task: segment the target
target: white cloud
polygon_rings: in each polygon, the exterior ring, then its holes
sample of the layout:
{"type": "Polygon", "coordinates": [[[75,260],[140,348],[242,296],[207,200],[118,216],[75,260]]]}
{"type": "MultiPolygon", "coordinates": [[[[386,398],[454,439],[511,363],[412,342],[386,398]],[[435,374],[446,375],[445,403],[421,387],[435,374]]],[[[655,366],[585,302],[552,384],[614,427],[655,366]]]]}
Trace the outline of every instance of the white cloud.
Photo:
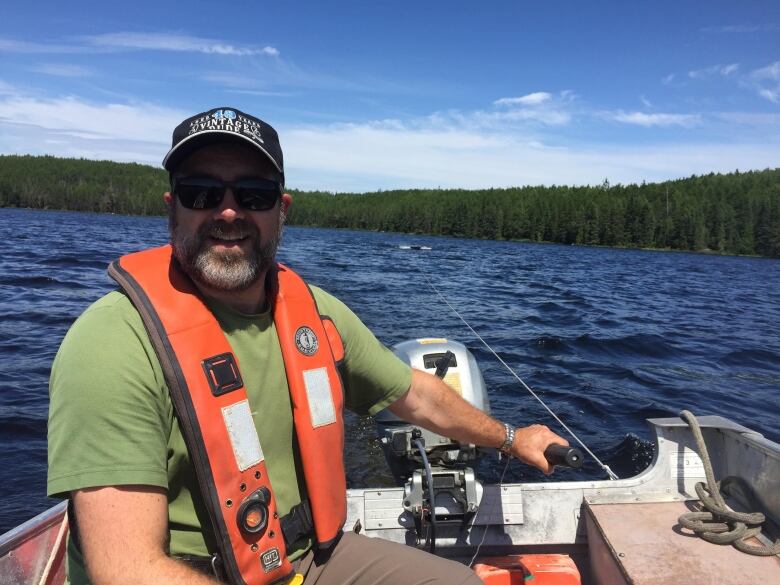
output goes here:
{"type": "Polygon", "coordinates": [[[501,106],[529,106],[538,105],[549,101],[553,96],[547,92],[535,92],[520,97],[506,98],[502,98],[494,101],[494,105],[501,106]]]}
{"type": "Polygon", "coordinates": [[[190,114],[150,104],[91,104],[72,97],[52,99],[37,99],[17,95],[6,99],[0,99],[0,152],[13,153],[50,154],[122,161],[133,161],[158,165],[167,150],[172,129],[190,114]],[[64,142],[68,145],[47,150],[40,145],[64,142]]]}
{"type": "Polygon", "coordinates": [[[759,90],[759,95],[765,98],[774,103],[780,103],[780,91],[764,88],[759,90]]]}
{"type": "Polygon", "coordinates": [[[739,86],[755,91],[757,95],[774,103],[780,103],[780,60],[763,67],[744,74],[739,74],[741,64],[735,63],[724,65],[720,64],[687,72],[690,79],[702,80],[711,79],[718,77],[736,79],[739,86]]]}
{"type": "Polygon", "coordinates": [[[505,111],[494,111],[490,112],[480,111],[471,112],[467,114],[451,113],[450,117],[468,127],[494,127],[512,123],[533,122],[550,126],[562,126],[568,124],[573,117],[570,113],[561,109],[549,108],[543,109],[527,108],[505,111]]]}
{"type": "Polygon", "coordinates": [[[739,63],[731,63],[733,64],[721,65],[714,65],[706,68],[688,71],[688,76],[693,79],[704,79],[717,76],[728,77],[732,75],[738,71],[739,67],[739,63]]]}
{"type": "Polygon", "coordinates": [[[17,90],[12,85],[0,79],[0,96],[5,95],[17,95],[17,90]]]}
{"type": "Polygon", "coordinates": [[[692,70],[688,72],[688,76],[693,79],[699,79],[711,76],[714,74],[718,66],[696,70],[692,70]]]}
{"type": "Polygon", "coordinates": [[[762,68],[753,71],[750,75],[750,83],[747,85],[752,85],[760,96],[774,103],[780,103],[780,61],[776,61],[762,68]]]}
{"type": "Polygon", "coordinates": [[[462,123],[492,126],[499,124],[533,122],[551,126],[560,126],[568,124],[572,120],[571,107],[571,102],[575,101],[577,96],[570,90],[565,90],[556,96],[548,92],[535,92],[523,96],[500,98],[492,103],[501,110],[471,112],[466,115],[454,113],[450,116],[462,123]]]}
{"type": "Polygon", "coordinates": [[[94,73],[92,69],[79,65],[64,63],[45,63],[32,67],[31,70],[35,72],[53,76],[64,77],[85,77],[92,76],[94,73]]]}
{"type": "Polygon", "coordinates": [[[263,58],[231,63],[222,61],[218,72],[199,71],[198,77],[229,88],[262,92],[282,86],[324,89],[351,92],[413,94],[432,90],[433,84],[422,90],[419,84],[413,85],[372,77],[358,77],[352,72],[343,75],[330,73],[322,69],[307,70],[283,59],[278,48],[271,46],[237,45],[225,41],[183,34],[123,32],[76,37],[73,45],[34,43],[0,37],[0,54],[7,52],[36,54],[83,53],[107,53],[127,51],[161,51],[241,57],[259,56],[263,58]]]}
{"type": "Polygon", "coordinates": [[[731,25],[713,26],[702,28],[701,31],[707,33],[721,34],[726,33],[750,33],[762,31],[770,31],[778,28],[776,24],[771,23],[760,25],[747,25],[743,24],[739,25],[731,25]]]}
{"type": "Polygon", "coordinates": [[[660,126],[678,126],[690,128],[701,123],[701,116],[697,114],[677,114],[661,113],[625,112],[623,110],[608,113],[606,117],[619,122],[647,127],[660,126]]]}
{"type": "Polygon", "coordinates": [[[654,181],[705,173],[775,166],[780,155],[780,145],[703,143],[638,145],[627,146],[588,144],[570,148],[544,146],[511,132],[489,134],[463,129],[440,130],[378,127],[370,124],[281,129],[289,184],[295,188],[355,191],[409,187],[452,187],[473,188],[547,184],[599,184],[607,176],[612,183],[654,181]]]}
{"type": "Polygon", "coordinates": [[[59,44],[51,44],[31,42],[5,38],[0,38],[0,52],[30,54],[75,53],[86,52],[83,48],[59,44]]]}
{"type": "Polygon", "coordinates": [[[227,89],[226,92],[231,93],[243,95],[249,95],[261,97],[292,97],[298,95],[294,92],[288,92],[266,91],[262,90],[240,89],[227,89]]]}
{"type": "Polygon", "coordinates": [[[371,77],[363,77],[352,72],[343,75],[339,72],[326,71],[321,68],[314,70],[308,70],[281,58],[254,59],[247,63],[222,65],[218,70],[202,70],[198,72],[198,79],[236,90],[274,91],[280,88],[285,92],[291,88],[302,88],[321,89],[346,93],[365,93],[416,94],[426,91],[420,87],[371,77]]]}
{"type": "Polygon", "coordinates": [[[238,46],[217,40],[180,34],[158,33],[116,32],[84,37],[85,41],[94,46],[118,49],[133,49],[184,52],[195,52],[209,54],[240,56],[266,55],[275,57],[279,55],[278,49],[268,46],[262,47],[238,46]]]}
{"type": "Polygon", "coordinates": [[[576,100],[578,97],[576,93],[572,90],[564,90],[560,92],[560,97],[562,101],[569,102],[576,100]]]}
{"type": "Polygon", "coordinates": [[[759,79],[765,79],[777,81],[780,81],[780,61],[777,61],[762,68],[756,70],[752,72],[752,77],[759,79]]]}
{"type": "Polygon", "coordinates": [[[277,48],[270,46],[239,46],[218,40],[181,34],[169,33],[119,32],[80,37],[78,41],[83,44],[44,43],[24,41],[7,38],[0,38],[0,52],[34,54],[89,53],[124,50],[150,50],[184,52],[236,56],[246,56],[263,55],[277,58],[281,54],[277,48]]]}
{"type": "Polygon", "coordinates": [[[643,95],[641,95],[640,98],[641,103],[647,108],[649,109],[653,109],[654,107],[652,103],[643,95]]]}
{"type": "Polygon", "coordinates": [[[674,80],[675,79],[675,75],[676,74],[672,73],[661,79],[662,84],[667,85],[671,84],[674,80]]]}
{"type": "Polygon", "coordinates": [[[780,113],[731,112],[723,112],[715,115],[715,118],[731,124],[754,127],[764,129],[768,126],[780,126],[780,113]]]}
{"type": "MultiPolygon", "coordinates": [[[[510,111],[443,112],[409,120],[390,119],[364,123],[315,125],[283,125],[279,126],[291,188],[364,191],[402,187],[494,187],[534,184],[598,184],[607,176],[612,183],[651,181],[704,173],[776,166],[780,156],[780,142],[764,131],[754,141],[647,143],[644,138],[619,144],[577,143],[555,135],[562,129],[529,125],[536,120],[517,119],[526,114],[510,111]]],[[[40,99],[17,95],[0,99],[0,153],[29,153],[141,162],[158,166],[168,147],[171,130],[191,113],[146,103],[120,104],[98,104],[71,97],[40,99]]],[[[623,113],[636,125],[684,125],[679,114],[649,114],[623,113]]],[[[762,123],[747,113],[729,122],[757,125],[762,123]]],[[[583,112],[582,122],[597,125],[605,116],[587,116],[583,112]]],[[[595,126],[590,134],[597,137],[599,128],[595,126]]]]}
{"type": "Polygon", "coordinates": [[[198,75],[198,79],[219,86],[225,91],[250,95],[273,97],[288,97],[294,93],[287,91],[276,91],[268,88],[276,86],[277,82],[269,76],[253,76],[255,75],[242,76],[230,73],[214,73],[206,72],[198,75]]]}

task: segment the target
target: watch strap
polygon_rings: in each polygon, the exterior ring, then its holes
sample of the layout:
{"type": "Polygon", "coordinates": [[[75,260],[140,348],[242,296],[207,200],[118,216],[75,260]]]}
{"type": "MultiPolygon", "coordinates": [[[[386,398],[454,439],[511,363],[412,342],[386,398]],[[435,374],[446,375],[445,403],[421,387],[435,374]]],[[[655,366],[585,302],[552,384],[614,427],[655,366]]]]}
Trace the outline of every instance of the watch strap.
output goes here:
{"type": "Polygon", "coordinates": [[[500,451],[506,454],[509,454],[513,445],[515,436],[515,428],[507,423],[503,423],[506,432],[505,439],[503,443],[500,447],[500,451]]]}

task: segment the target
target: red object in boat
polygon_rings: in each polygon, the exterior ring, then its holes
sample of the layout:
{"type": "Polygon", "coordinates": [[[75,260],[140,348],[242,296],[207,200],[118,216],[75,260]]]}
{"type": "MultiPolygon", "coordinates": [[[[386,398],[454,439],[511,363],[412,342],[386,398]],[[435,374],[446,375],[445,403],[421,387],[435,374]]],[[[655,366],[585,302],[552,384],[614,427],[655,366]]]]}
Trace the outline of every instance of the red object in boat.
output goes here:
{"type": "Polygon", "coordinates": [[[486,585],[581,585],[580,574],[572,559],[568,555],[548,554],[529,554],[525,555],[510,555],[498,557],[483,557],[473,566],[476,573],[486,585]]]}

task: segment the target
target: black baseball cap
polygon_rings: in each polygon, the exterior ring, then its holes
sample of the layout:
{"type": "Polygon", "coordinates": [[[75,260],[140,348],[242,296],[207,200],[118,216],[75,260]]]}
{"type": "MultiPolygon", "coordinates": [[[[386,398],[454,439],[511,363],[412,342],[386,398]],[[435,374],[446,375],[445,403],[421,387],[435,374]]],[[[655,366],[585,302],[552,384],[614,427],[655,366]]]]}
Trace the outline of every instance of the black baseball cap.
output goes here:
{"type": "Polygon", "coordinates": [[[220,142],[233,141],[253,146],[264,154],[281,174],[284,182],[283,156],[277,133],[273,127],[258,118],[231,107],[219,107],[193,116],[180,123],[173,131],[171,148],[164,158],[162,165],[168,172],[173,172],[180,162],[195,150],[206,145],[220,142]]]}

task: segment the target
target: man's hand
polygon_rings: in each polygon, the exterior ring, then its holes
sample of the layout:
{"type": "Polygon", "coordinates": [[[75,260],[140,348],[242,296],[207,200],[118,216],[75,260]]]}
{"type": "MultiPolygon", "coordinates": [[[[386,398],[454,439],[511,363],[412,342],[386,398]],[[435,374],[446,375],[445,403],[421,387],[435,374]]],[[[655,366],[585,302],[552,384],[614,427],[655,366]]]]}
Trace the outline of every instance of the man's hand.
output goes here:
{"type": "MultiPolygon", "coordinates": [[[[412,370],[412,382],[409,390],[388,408],[398,417],[410,423],[421,426],[443,436],[467,443],[496,448],[502,445],[506,436],[504,425],[470,404],[437,377],[419,370],[412,370]]],[[[566,440],[549,430],[546,426],[536,424],[528,427],[518,428],[510,453],[524,462],[537,468],[546,474],[552,473],[553,468],[544,457],[544,450],[551,444],[569,445],[566,440]]]]}
{"type": "Polygon", "coordinates": [[[173,585],[217,585],[218,582],[169,557],[165,552],[168,535],[168,509],[166,491],[161,488],[150,486],[120,486],[83,489],[72,493],[81,546],[90,580],[95,585],[144,585],[162,583],[173,585]]]}
{"type": "Polygon", "coordinates": [[[511,456],[516,457],[522,461],[539,469],[547,475],[552,474],[554,466],[549,463],[544,456],[545,449],[552,444],[558,444],[568,446],[568,441],[554,433],[546,425],[534,424],[527,427],[517,428],[515,432],[515,438],[510,451],[511,456]]]}

